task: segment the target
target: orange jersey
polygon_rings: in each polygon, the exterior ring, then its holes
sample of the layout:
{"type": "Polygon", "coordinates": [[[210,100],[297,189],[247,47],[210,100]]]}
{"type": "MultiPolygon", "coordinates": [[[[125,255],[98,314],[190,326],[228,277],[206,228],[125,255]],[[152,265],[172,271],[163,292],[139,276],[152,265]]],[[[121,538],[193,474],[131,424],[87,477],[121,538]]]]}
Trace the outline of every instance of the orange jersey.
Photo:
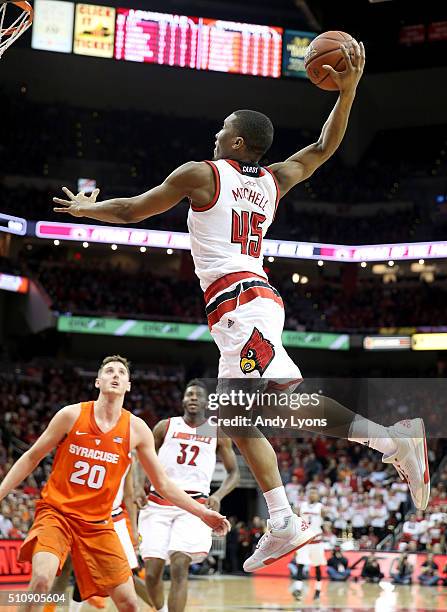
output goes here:
{"type": "Polygon", "coordinates": [[[94,522],[104,521],[110,518],[114,500],[118,492],[122,478],[131,462],[130,447],[130,413],[123,408],[116,426],[107,433],[102,432],[97,425],[94,416],[94,402],[81,403],[81,411],[79,417],[70,431],[58,447],[49,479],[42,491],[42,499],[62,513],[85,521],[94,522]]]}

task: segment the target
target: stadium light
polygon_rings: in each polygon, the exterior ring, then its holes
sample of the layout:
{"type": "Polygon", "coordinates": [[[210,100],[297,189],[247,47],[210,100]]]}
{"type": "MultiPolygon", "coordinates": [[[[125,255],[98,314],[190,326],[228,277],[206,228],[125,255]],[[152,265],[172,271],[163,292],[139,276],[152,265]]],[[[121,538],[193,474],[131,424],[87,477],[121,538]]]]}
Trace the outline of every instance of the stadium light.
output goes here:
{"type": "Polygon", "coordinates": [[[60,245],[60,241],[57,239],[53,241],[53,243],[55,246],[59,246],[60,245]]]}
{"type": "Polygon", "coordinates": [[[111,247],[111,249],[115,251],[118,248],[116,244],[112,244],[111,247]]]}
{"type": "Polygon", "coordinates": [[[298,273],[294,273],[292,276],[292,282],[296,284],[297,283],[298,283],[300,279],[300,275],[298,273]]]}

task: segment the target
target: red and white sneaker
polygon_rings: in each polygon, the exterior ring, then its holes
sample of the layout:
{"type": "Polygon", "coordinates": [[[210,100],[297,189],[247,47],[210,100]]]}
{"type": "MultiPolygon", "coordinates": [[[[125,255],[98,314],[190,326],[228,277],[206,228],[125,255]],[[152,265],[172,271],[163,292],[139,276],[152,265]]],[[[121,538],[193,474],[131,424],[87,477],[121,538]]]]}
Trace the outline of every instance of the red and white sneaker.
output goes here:
{"type": "Polygon", "coordinates": [[[296,515],[292,515],[285,518],[285,525],[280,529],[274,529],[270,520],[267,521],[268,530],[259,541],[252,556],[247,559],[243,566],[244,571],[250,572],[274,563],[291,552],[296,550],[309,543],[318,535],[318,532],[310,527],[302,518],[296,515]]]}
{"type": "Polygon", "coordinates": [[[417,509],[425,510],[428,504],[430,493],[430,479],[426,439],[424,424],[422,419],[417,418],[410,420],[403,420],[388,428],[391,437],[397,446],[396,452],[388,456],[384,455],[381,461],[394,465],[401,479],[407,482],[414,503],[417,509]]]}

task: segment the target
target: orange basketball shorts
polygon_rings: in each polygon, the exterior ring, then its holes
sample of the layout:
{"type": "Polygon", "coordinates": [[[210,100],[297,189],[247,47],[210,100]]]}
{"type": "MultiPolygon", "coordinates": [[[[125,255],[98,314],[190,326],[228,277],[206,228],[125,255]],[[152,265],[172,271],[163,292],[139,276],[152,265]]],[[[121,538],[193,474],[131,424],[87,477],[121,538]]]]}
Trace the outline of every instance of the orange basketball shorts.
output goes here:
{"type": "Polygon", "coordinates": [[[37,505],[34,523],[20,550],[19,561],[32,561],[32,556],[39,552],[51,552],[59,558],[59,573],[62,568],[69,553],[71,554],[73,566],[81,595],[83,600],[96,595],[106,597],[110,590],[126,582],[131,575],[131,571],[126,557],[111,520],[106,523],[91,523],[62,514],[41,500],[37,505]]]}

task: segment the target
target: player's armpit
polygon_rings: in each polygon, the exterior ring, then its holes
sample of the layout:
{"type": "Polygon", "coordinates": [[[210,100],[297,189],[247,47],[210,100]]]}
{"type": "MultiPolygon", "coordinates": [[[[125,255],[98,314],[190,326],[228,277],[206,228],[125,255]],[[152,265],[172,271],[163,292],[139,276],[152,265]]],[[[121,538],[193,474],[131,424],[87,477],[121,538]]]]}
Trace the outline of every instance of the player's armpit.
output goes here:
{"type": "Polygon", "coordinates": [[[280,194],[281,198],[292,188],[312,175],[318,167],[322,165],[330,156],[322,150],[321,145],[317,142],[306,147],[283,162],[276,163],[269,166],[269,170],[273,172],[278,183],[280,194]]]}
{"type": "Polygon", "coordinates": [[[80,404],[76,404],[67,406],[58,411],[52,419],[45,430],[27,452],[33,460],[38,463],[47,455],[59,444],[74,425],[80,413],[80,404]]]}

